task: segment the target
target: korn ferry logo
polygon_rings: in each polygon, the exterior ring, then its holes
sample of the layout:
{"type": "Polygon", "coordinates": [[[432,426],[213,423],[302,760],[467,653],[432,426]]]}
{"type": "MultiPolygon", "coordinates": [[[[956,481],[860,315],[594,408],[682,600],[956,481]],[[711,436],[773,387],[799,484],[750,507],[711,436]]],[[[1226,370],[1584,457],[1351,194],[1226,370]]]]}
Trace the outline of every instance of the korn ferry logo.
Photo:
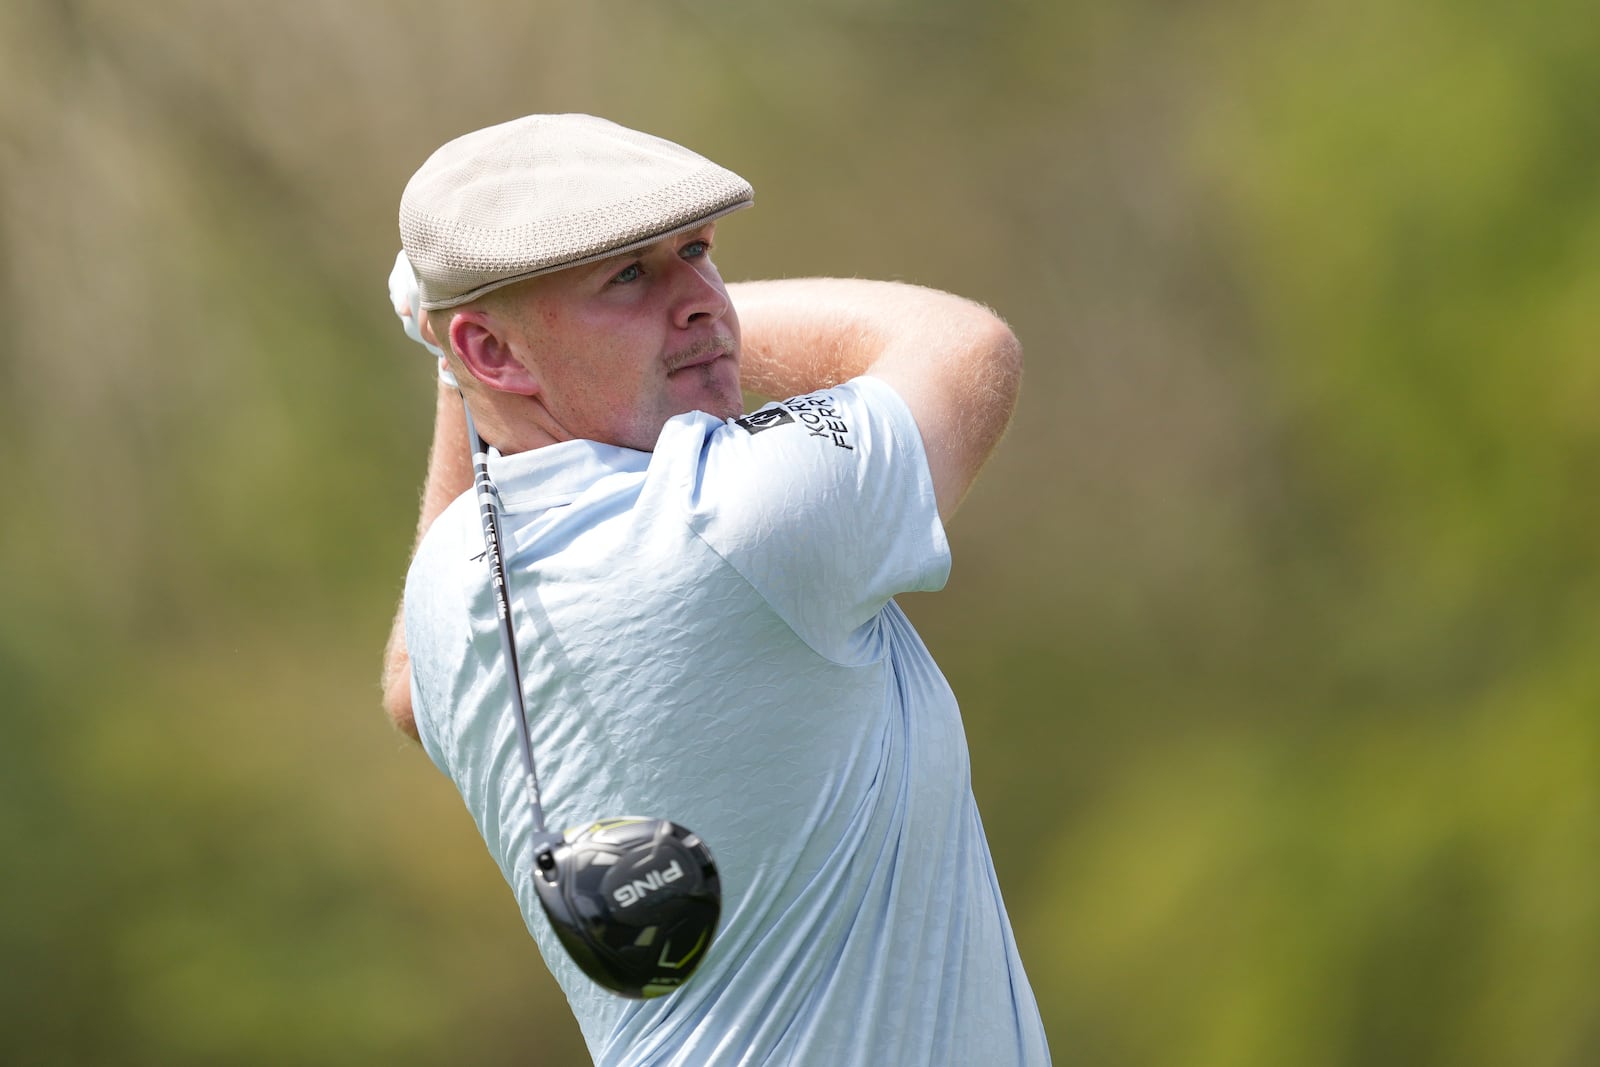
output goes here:
{"type": "Polygon", "coordinates": [[[752,434],[784,425],[797,425],[806,429],[810,437],[827,440],[840,448],[854,450],[850,440],[850,428],[835,406],[834,397],[826,393],[815,393],[792,398],[734,421],[752,434]]]}
{"type": "Polygon", "coordinates": [[[736,424],[744,428],[748,433],[755,434],[788,423],[794,423],[794,417],[781,406],[773,406],[736,420],[736,424]]]}

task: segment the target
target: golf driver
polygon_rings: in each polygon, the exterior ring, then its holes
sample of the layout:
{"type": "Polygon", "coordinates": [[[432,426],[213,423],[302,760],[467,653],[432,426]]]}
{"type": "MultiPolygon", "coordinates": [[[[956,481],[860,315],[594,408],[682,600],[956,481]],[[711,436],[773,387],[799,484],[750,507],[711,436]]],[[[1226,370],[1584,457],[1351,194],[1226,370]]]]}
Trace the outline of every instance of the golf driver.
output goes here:
{"type": "Polygon", "coordinates": [[[534,884],[540,904],[564,948],[585,974],[607,990],[636,999],[668,994],[683,984],[703,961],[721,914],[720,878],[709,850],[698,835],[668,820],[636,817],[604,818],[563,834],[546,829],[527,721],[500,538],[498,495],[488,473],[487,452],[467,408],[466,424],[473,451],[474,481],[511,693],[511,710],[517,724],[534,827],[534,884]]]}

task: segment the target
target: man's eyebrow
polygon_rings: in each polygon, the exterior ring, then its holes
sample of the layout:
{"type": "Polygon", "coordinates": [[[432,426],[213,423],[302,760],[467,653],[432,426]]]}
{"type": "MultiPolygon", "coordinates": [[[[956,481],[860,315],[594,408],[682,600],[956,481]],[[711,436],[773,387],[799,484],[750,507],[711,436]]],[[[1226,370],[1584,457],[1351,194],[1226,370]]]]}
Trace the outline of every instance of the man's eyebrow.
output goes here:
{"type": "Polygon", "coordinates": [[[614,269],[632,261],[644,254],[654,246],[669,242],[707,240],[715,231],[716,221],[711,220],[696,227],[667,235],[630,250],[617,253],[589,264],[588,268],[598,274],[609,268],[614,269]]]}
{"type": "Polygon", "coordinates": [[[684,229],[663,237],[650,244],[668,243],[681,244],[709,238],[716,228],[716,220],[711,220],[692,228],[684,229]]]}
{"type": "Polygon", "coordinates": [[[648,246],[644,246],[627,251],[619,252],[602,259],[596,260],[579,268],[583,271],[585,276],[596,276],[617,270],[635,260],[648,246]]]}

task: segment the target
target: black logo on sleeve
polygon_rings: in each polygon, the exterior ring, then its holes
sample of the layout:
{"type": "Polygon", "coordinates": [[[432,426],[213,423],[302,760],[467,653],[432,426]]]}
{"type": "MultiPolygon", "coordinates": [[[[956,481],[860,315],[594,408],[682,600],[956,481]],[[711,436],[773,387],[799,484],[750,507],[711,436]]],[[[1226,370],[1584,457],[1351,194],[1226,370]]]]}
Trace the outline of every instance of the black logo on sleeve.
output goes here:
{"type": "Polygon", "coordinates": [[[785,424],[794,422],[793,416],[781,406],[773,406],[736,420],[736,424],[753,434],[785,424]]]}
{"type": "Polygon", "coordinates": [[[834,397],[825,391],[792,398],[739,419],[734,422],[752,434],[787,424],[793,424],[804,428],[810,437],[824,439],[843,449],[854,450],[849,438],[850,429],[834,405],[834,397]]]}

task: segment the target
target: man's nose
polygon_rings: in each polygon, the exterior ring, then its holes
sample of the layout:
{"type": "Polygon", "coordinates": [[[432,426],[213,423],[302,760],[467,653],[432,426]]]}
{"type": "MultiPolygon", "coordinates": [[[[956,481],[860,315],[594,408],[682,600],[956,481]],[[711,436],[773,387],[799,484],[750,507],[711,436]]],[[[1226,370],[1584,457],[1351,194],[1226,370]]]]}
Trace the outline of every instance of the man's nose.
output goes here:
{"type": "Polygon", "coordinates": [[[714,273],[710,277],[691,262],[678,260],[675,283],[679,288],[673,308],[673,322],[680,328],[686,328],[703,315],[717,321],[725,314],[730,304],[726,290],[714,273]]]}

